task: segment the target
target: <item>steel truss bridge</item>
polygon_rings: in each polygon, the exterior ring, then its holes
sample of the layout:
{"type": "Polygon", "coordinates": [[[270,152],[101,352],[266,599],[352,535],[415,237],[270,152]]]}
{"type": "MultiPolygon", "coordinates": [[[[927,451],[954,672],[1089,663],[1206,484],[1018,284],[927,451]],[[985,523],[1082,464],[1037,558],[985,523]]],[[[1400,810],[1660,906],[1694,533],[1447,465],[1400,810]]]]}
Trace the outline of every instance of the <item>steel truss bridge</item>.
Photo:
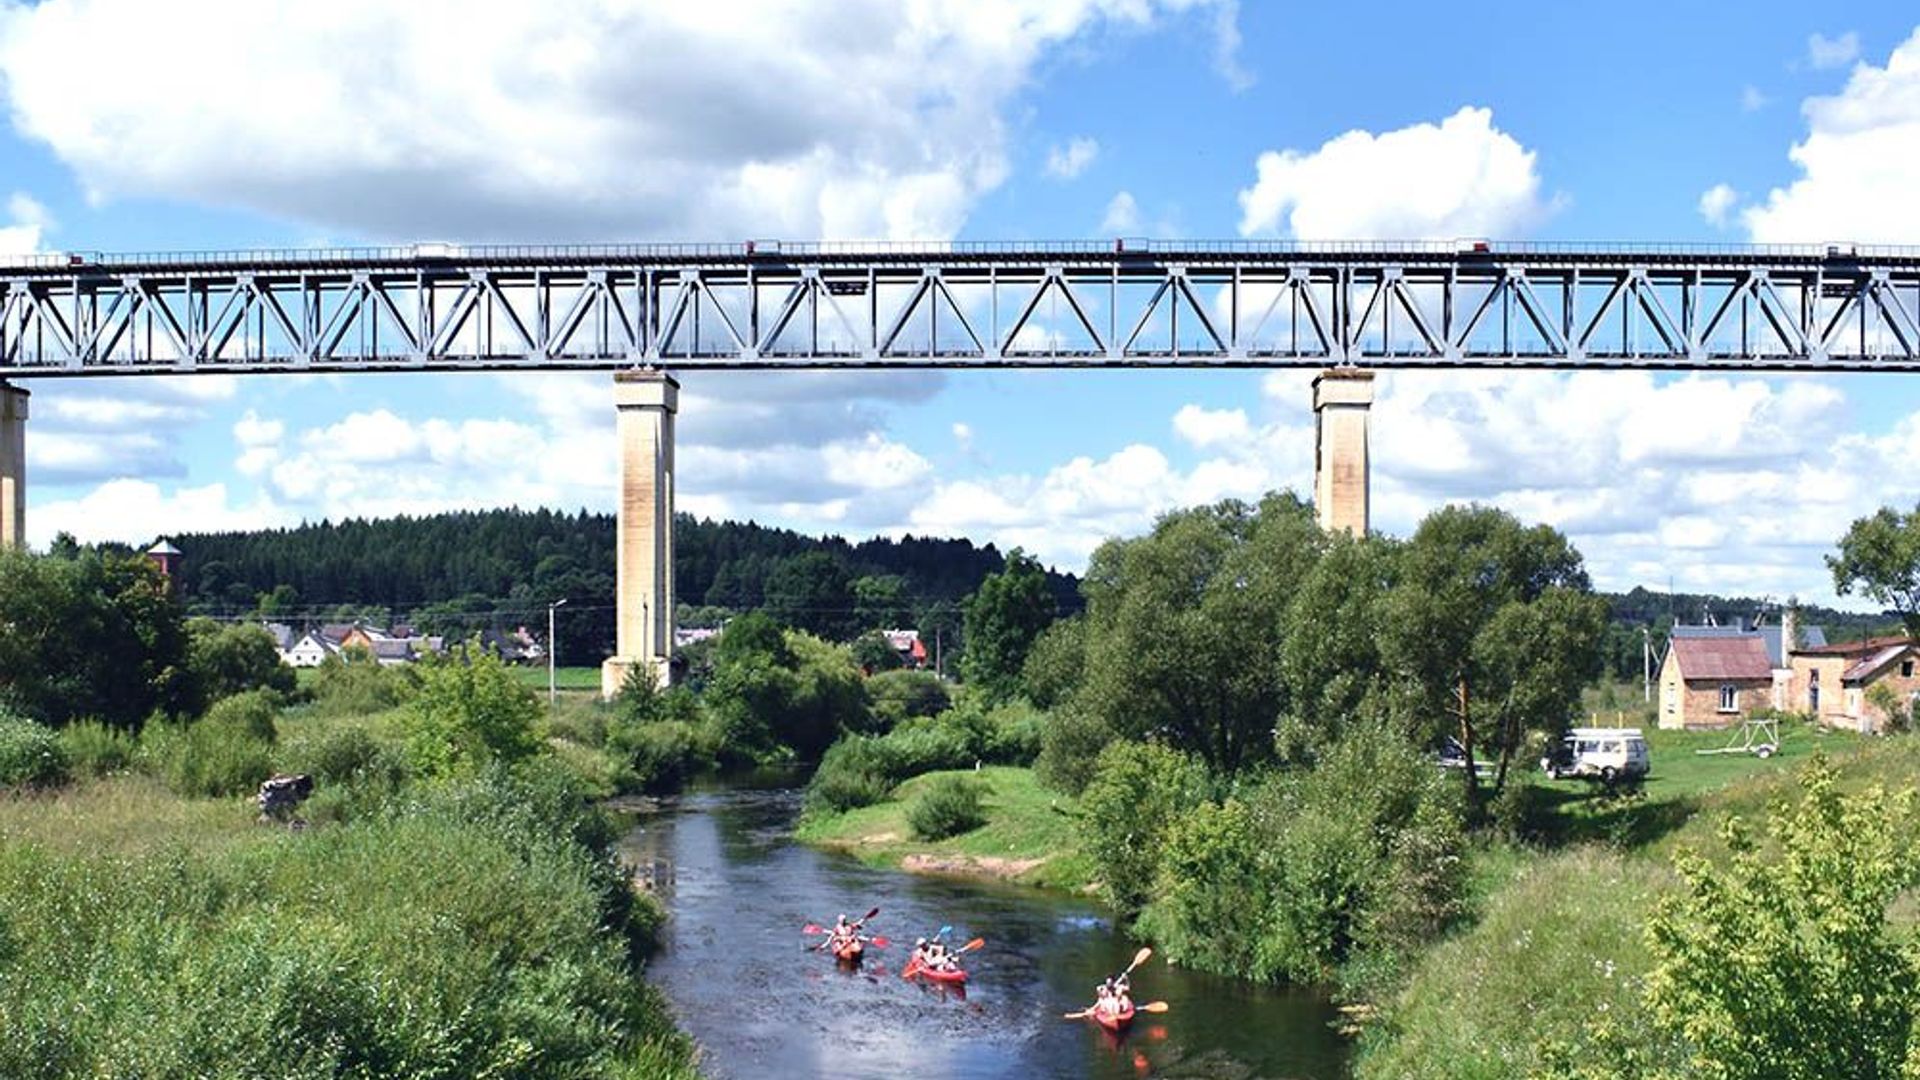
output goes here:
{"type": "Polygon", "coordinates": [[[1122,241],[1020,244],[872,244],[790,243],[554,247],[452,246],[132,255],[59,254],[0,261],[0,377],[216,372],[669,368],[1008,367],[1496,367],[1920,371],[1920,249],[1849,246],[1720,248],[1671,245],[1197,243],[1122,241]]]}

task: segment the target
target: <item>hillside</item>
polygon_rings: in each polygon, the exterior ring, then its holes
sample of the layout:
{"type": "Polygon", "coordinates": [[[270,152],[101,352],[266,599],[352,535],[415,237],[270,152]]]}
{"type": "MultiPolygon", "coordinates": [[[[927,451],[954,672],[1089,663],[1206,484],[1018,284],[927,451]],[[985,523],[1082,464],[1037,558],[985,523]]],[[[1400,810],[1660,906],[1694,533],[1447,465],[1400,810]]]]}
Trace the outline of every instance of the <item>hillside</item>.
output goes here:
{"type": "MultiPolygon", "coordinates": [[[[615,519],[607,514],[503,509],[374,520],[324,522],[283,529],[170,536],[183,553],[181,595],[194,612],[229,617],[263,614],[295,624],[357,616],[409,621],[437,633],[544,621],[548,602],[566,597],[559,634],[566,661],[591,662],[612,649],[615,519]]],[[[675,574],[683,624],[699,625],[731,611],[786,606],[791,621],[831,636],[844,636],[883,623],[956,633],[960,603],[1005,562],[1002,552],[964,539],[808,537],[786,529],[681,516],[676,527],[675,574]]],[[[1049,581],[1062,613],[1080,608],[1077,577],[1050,572],[1049,581]]]]}

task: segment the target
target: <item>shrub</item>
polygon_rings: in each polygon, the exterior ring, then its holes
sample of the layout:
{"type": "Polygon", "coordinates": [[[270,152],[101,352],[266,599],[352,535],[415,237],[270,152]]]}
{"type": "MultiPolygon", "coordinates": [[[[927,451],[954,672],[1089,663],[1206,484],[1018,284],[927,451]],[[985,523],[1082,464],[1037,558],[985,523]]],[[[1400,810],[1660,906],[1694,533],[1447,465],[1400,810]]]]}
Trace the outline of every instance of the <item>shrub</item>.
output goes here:
{"type": "Polygon", "coordinates": [[[533,729],[541,710],[533,691],[519,682],[499,658],[475,646],[459,648],[444,658],[421,665],[420,688],[407,707],[408,752],[414,771],[421,776],[444,776],[474,771],[492,761],[514,762],[531,756],[540,746],[533,729]]]}
{"type": "Polygon", "coordinates": [[[908,812],[908,822],[916,837],[923,840],[940,840],[979,828],[987,822],[982,799],[987,787],[983,782],[965,776],[945,776],[937,779],[923,792],[908,812]]]}
{"type": "Polygon", "coordinates": [[[589,747],[602,747],[606,741],[609,725],[609,710],[598,701],[580,702],[570,699],[563,699],[546,709],[545,730],[548,738],[559,739],[589,747]]]}
{"type": "Polygon", "coordinates": [[[1111,726],[1097,712],[1068,704],[1057,708],[1046,717],[1040,739],[1040,748],[1035,766],[1039,779],[1050,787],[1071,794],[1079,794],[1092,779],[1099,754],[1117,737],[1111,726]]]}
{"type": "Polygon", "coordinates": [[[136,745],[135,739],[126,733],[95,720],[88,719],[72,723],[59,731],[59,742],[76,776],[97,777],[125,771],[133,764],[136,745]]]}
{"type": "Polygon", "coordinates": [[[403,748],[381,740],[360,724],[338,723],[318,728],[287,739],[277,757],[284,772],[310,774],[321,787],[370,782],[389,788],[396,788],[409,776],[403,748]]]}
{"type": "Polygon", "coordinates": [[[715,749],[709,728],[680,720],[662,720],[636,726],[618,728],[608,739],[608,750],[631,771],[631,783],[643,790],[659,793],[679,790],[691,775],[714,767],[715,749]]]}
{"type": "Polygon", "coordinates": [[[951,697],[944,682],[931,672],[906,670],[888,670],[873,675],[865,681],[875,727],[882,732],[889,730],[905,720],[938,715],[951,705],[951,697]]]}
{"type": "Polygon", "coordinates": [[[342,656],[330,656],[317,668],[310,688],[315,713],[327,716],[363,716],[391,709],[409,701],[418,689],[418,678],[412,666],[383,667],[363,650],[350,650],[342,656]]]}
{"type": "Polygon", "coordinates": [[[168,723],[149,723],[140,736],[135,760],[163,781],[176,794],[189,797],[221,797],[252,793],[272,772],[272,744],[231,723],[203,720],[187,725],[168,723]]]}
{"type": "Polygon", "coordinates": [[[30,720],[0,710],[0,787],[49,787],[66,783],[70,778],[69,762],[60,740],[53,730],[30,720]]]}
{"type": "Polygon", "coordinates": [[[1162,857],[1162,846],[1167,825],[1183,812],[1204,800],[1208,786],[1205,768],[1194,759],[1159,745],[1125,742],[1112,745],[1100,753],[1080,801],[1082,817],[1079,835],[1083,849],[1092,860],[1106,898],[1123,912],[1135,912],[1151,896],[1162,857]]]}
{"type": "Polygon", "coordinates": [[[213,729],[240,737],[250,738],[270,743],[276,739],[275,722],[280,712],[282,699],[272,690],[255,690],[232,695],[217,702],[207,712],[203,722],[213,729]]]}

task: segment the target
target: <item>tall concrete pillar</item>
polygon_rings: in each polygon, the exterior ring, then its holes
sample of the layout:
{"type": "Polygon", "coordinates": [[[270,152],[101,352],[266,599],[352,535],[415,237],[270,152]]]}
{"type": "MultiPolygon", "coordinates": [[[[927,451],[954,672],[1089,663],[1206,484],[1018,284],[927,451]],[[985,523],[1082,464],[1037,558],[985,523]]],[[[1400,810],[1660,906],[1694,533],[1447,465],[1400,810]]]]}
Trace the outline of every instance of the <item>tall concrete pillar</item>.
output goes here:
{"type": "Polygon", "coordinates": [[[1313,407],[1316,419],[1315,502],[1317,521],[1324,531],[1344,530],[1355,536],[1365,536],[1369,529],[1370,506],[1369,482],[1368,416],[1373,397],[1374,372],[1347,367],[1325,370],[1313,381],[1313,407]]]}
{"type": "Polygon", "coordinates": [[[0,380],[0,548],[25,548],[25,437],[29,392],[0,380]]]}
{"type": "Polygon", "coordinates": [[[651,664],[660,685],[666,685],[672,648],[673,611],[674,429],[679,383],[663,371],[618,371],[614,386],[622,485],[617,514],[616,654],[603,663],[602,690],[605,697],[615,696],[634,665],[651,664]]]}

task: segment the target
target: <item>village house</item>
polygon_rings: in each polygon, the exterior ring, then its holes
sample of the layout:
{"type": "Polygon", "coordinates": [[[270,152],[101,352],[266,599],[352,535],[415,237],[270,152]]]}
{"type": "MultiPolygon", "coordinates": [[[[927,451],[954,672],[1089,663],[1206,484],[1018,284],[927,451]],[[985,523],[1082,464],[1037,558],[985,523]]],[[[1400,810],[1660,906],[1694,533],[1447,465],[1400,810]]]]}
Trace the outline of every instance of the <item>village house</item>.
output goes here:
{"type": "Polygon", "coordinates": [[[899,656],[904,667],[911,670],[924,669],[928,663],[928,655],[927,650],[916,629],[896,629],[881,631],[884,637],[899,656]]]}
{"type": "Polygon", "coordinates": [[[1677,627],[1660,671],[1660,703],[1658,726],[1663,729],[1724,728],[1774,703],[1775,670],[1763,639],[1757,634],[1702,636],[1683,635],[1677,627]]]}
{"type": "Polygon", "coordinates": [[[281,661],[292,668],[317,668],[330,656],[337,654],[338,647],[318,633],[310,632],[300,636],[294,644],[281,652],[281,661]]]}
{"type": "Polygon", "coordinates": [[[1836,645],[1810,646],[1794,649],[1790,658],[1790,679],[1786,692],[1786,708],[1807,713],[1824,725],[1869,733],[1885,731],[1887,717],[1869,698],[1875,686],[1887,686],[1909,718],[1920,701],[1920,641],[1906,637],[1883,637],[1836,645]]]}

